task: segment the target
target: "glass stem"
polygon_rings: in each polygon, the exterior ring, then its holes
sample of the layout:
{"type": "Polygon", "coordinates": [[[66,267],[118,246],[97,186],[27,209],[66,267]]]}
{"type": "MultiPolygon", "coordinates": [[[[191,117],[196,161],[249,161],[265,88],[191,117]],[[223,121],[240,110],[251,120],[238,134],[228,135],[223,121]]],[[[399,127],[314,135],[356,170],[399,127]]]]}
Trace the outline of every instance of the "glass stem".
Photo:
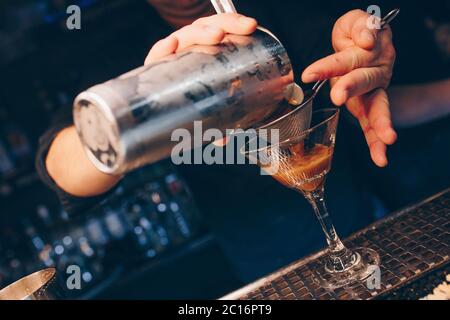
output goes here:
{"type": "Polygon", "coordinates": [[[324,188],[322,187],[312,192],[305,193],[305,196],[312,206],[322,228],[325,234],[328,245],[328,249],[330,254],[330,264],[327,266],[335,272],[344,271],[353,266],[357,259],[356,255],[345,247],[337,234],[326,206],[324,198],[324,188]]]}

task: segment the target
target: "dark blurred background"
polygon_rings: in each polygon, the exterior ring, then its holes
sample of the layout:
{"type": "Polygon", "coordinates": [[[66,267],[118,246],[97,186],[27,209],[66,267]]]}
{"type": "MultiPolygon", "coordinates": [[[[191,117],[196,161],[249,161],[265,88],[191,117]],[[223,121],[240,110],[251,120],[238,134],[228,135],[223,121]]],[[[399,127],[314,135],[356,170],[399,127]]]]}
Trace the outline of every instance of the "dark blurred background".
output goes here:
{"type": "MultiPolygon", "coordinates": [[[[323,235],[308,204],[297,194],[284,188],[267,177],[259,177],[257,168],[228,166],[175,167],[167,160],[130,174],[113,193],[83,215],[71,217],[64,211],[55,195],[40,182],[33,166],[39,135],[58,120],[57,115],[63,109],[70,109],[74,96],[90,86],[121,74],[142,64],[150,47],[159,39],[173,31],[145,0],[0,1],[0,288],[25,275],[44,267],[55,266],[61,273],[72,263],[82,267],[83,290],[69,293],[76,298],[216,298],[325,246],[323,235]],[[77,3],[82,9],[82,30],[70,32],[66,27],[66,7],[77,3]]],[[[388,213],[429,196],[449,186],[450,176],[450,129],[448,115],[417,125],[399,128],[399,142],[389,150],[390,167],[378,170],[371,162],[360,130],[344,112],[340,126],[336,156],[328,183],[328,201],[339,232],[345,237],[388,213]]],[[[450,78],[450,7],[448,1],[421,4],[404,1],[379,1],[384,14],[399,6],[403,12],[393,25],[398,56],[393,86],[424,84],[450,78]]],[[[367,8],[365,1],[317,1],[313,4],[301,4],[297,1],[248,1],[236,1],[239,10],[254,17],[280,37],[287,48],[298,73],[315,60],[331,52],[330,39],[332,25],[339,16],[353,8],[367,8]]],[[[318,103],[328,104],[324,96],[318,103]]]]}

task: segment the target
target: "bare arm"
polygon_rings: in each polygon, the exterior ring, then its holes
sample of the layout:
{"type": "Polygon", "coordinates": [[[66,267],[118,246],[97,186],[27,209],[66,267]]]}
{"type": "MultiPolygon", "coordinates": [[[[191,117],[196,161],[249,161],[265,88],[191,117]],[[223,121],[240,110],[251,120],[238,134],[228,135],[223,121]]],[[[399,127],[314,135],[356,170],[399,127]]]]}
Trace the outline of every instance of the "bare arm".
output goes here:
{"type": "Polygon", "coordinates": [[[115,186],[121,177],[107,175],[97,170],[87,157],[76,131],[75,127],[71,126],[63,130],[57,135],[50,148],[46,160],[46,167],[50,176],[60,188],[72,195],[80,197],[87,197],[99,195],[106,192],[115,186]]]}
{"type": "Polygon", "coordinates": [[[401,127],[408,127],[425,123],[445,116],[450,114],[450,79],[445,80],[422,85],[416,85],[392,87],[389,91],[393,121],[396,126],[401,127]]]}

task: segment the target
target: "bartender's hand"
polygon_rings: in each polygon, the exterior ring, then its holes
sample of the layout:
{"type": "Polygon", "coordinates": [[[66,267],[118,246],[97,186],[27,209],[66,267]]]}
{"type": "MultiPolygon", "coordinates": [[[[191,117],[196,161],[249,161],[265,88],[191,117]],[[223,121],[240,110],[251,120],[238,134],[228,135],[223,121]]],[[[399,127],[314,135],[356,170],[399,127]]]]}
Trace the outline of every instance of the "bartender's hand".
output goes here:
{"type": "MultiPolygon", "coordinates": [[[[253,33],[256,29],[258,24],[255,19],[235,13],[227,13],[223,14],[218,14],[207,17],[203,17],[198,19],[191,24],[180,29],[155,44],[151,49],[145,61],[146,65],[193,45],[212,45],[219,44],[224,38],[226,34],[247,35],[253,33]]],[[[222,146],[226,144],[228,140],[226,138],[214,142],[215,145],[222,146]]]]}
{"type": "Polygon", "coordinates": [[[180,29],[155,44],[151,49],[145,61],[145,65],[151,63],[166,56],[193,45],[214,45],[220,43],[224,38],[227,33],[242,35],[247,35],[252,33],[256,30],[257,24],[257,20],[235,13],[225,13],[201,18],[195,21],[191,24],[180,29]]]}
{"type": "Polygon", "coordinates": [[[332,36],[332,41],[336,54],[330,56],[316,62],[304,71],[302,79],[305,83],[309,83],[324,79],[332,78],[331,98],[334,104],[339,106],[346,104],[350,112],[358,119],[366,138],[372,158],[376,165],[383,167],[387,165],[386,148],[397,140],[397,136],[392,124],[388,97],[386,91],[391,79],[396,54],[392,41],[392,32],[388,25],[382,30],[368,29],[367,24],[370,14],[360,10],[354,10],[341,17],[335,24],[332,36]]]}

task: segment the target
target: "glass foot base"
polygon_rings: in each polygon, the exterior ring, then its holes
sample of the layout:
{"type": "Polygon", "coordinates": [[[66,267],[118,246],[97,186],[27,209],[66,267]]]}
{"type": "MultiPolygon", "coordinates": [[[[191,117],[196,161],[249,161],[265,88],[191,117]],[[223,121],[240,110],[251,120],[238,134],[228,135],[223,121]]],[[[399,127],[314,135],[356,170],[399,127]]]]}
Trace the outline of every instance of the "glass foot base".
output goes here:
{"type": "Polygon", "coordinates": [[[332,267],[333,263],[331,261],[329,256],[326,256],[319,267],[315,270],[314,277],[314,281],[320,285],[323,288],[330,290],[346,286],[355,282],[367,280],[372,274],[377,271],[380,263],[380,257],[374,250],[366,248],[357,248],[352,251],[353,256],[352,259],[352,265],[341,271],[334,271],[332,267]]]}

